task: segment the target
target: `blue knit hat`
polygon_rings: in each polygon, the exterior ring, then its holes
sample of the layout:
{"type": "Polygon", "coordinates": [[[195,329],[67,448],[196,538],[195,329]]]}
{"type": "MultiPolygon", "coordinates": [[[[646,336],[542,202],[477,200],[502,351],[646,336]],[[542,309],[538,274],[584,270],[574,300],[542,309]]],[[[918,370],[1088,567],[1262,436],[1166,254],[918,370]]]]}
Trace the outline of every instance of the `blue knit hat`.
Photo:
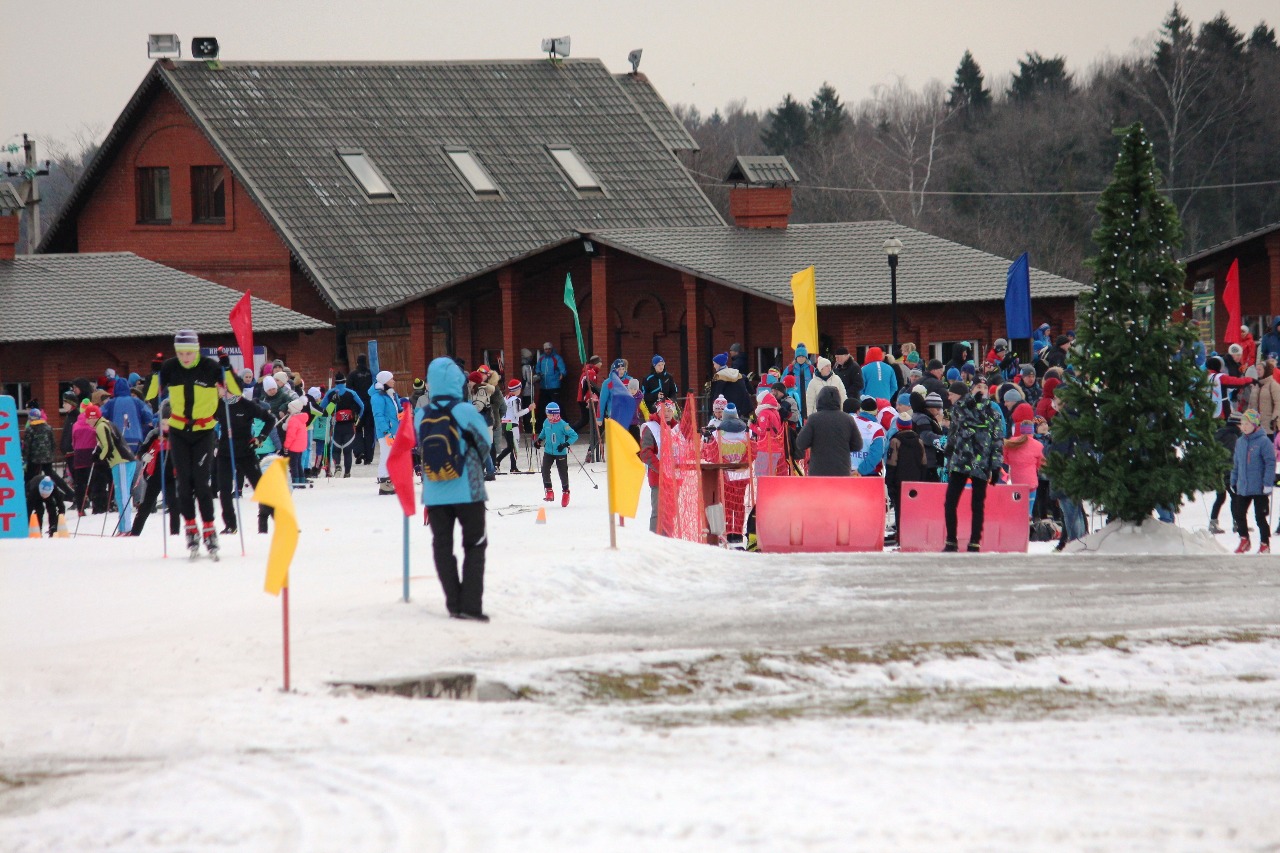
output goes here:
{"type": "Polygon", "coordinates": [[[903,393],[898,396],[896,401],[897,405],[911,405],[910,394],[908,393],[903,393]]]}
{"type": "Polygon", "coordinates": [[[734,403],[726,403],[724,410],[725,417],[738,417],[738,409],[734,403]]]}
{"type": "Polygon", "coordinates": [[[946,379],[949,381],[958,381],[960,378],[960,370],[954,367],[950,367],[946,373],[946,379]]]}
{"type": "Polygon", "coordinates": [[[38,483],[38,488],[39,494],[42,499],[47,499],[53,494],[54,488],[54,482],[50,477],[46,476],[38,483]]]}
{"type": "Polygon", "coordinates": [[[560,406],[555,402],[549,402],[545,408],[545,412],[547,415],[556,414],[560,414],[560,406]]]}
{"type": "Polygon", "coordinates": [[[728,357],[727,353],[719,353],[714,356],[712,360],[719,367],[726,367],[728,364],[728,357]]]}
{"type": "Polygon", "coordinates": [[[611,366],[611,371],[615,371],[619,368],[625,366],[625,361],[620,358],[614,361],[611,366]]]}
{"type": "Polygon", "coordinates": [[[661,355],[655,354],[652,359],[652,364],[655,368],[657,364],[665,362],[665,360],[661,355]]]}
{"type": "Polygon", "coordinates": [[[797,344],[795,351],[795,358],[807,358],[808,354],[808,351],[805,344],[802,342],[797,344]]]}

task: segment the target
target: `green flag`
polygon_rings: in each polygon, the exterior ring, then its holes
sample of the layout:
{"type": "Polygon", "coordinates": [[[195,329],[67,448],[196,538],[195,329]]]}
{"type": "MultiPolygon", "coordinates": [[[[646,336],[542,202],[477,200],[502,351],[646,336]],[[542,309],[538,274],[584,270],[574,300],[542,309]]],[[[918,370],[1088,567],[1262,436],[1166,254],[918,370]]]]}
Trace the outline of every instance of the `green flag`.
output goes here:
{"type": "Polygon", "coordinates": [[[564,292],[564,302],[573,314],[579,354],[581,363],[585,364],[587,360],[585,347],[571,275],[567,273],[564,292]]]}

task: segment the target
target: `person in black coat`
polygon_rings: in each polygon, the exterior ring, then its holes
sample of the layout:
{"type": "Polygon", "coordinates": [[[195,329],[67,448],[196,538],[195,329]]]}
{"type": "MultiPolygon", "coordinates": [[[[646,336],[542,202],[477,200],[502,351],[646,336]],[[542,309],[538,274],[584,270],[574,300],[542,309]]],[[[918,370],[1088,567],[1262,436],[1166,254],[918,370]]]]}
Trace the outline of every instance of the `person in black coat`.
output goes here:
{"type": "Polygon", "coordinates": [[[661,355],[654,355],[652,361],[652,371],[644,380],[641,387],[643,398],[647,411],[651,414],[657,412],[658,398],[662,397],[669,400],[677,400],[677,386],[670,373],[666,371],[665,361],[661,355]]]}
{"type": "Polygon", "coordinates": [[[74,494],[61,479],[38,473],[27,480],[26,493],[28,510],[36,515],[38,526],[44,526],[44,518],[48,517],[47,531],[50,538],[56,535],[59,518],[65,514],[65,501],[74,500],[74,494]]]}
{"type": "Polygon", "coordinates": [[[862,439],[859,429],[850,416],[841,411],[839,392],[833,386],[821,388],[817,397],[815,412],[811,413],[797,437],[795,446],[797,457],[809,450],[808,476],[850,476],[852,472],[851,454],[862,450],[862,439]]]}
{"type": "Polygon", "coordinates": [[[885,480],[894,514],[893,537],[896,541],[900,529],[902,516],[901,492],[903,482],[926,482],[927,458],[925,445],[914,428],[914,417],[909,414],[900,414],[896,422],[897,430],[889,440],[885,468],[885,480]]]}
{"type": "MultiPolygon", "coordinates": [[[[256,488],[261,472],[256,451],[261,442],[259,435],[268,435],[277,425],[277,418],[264,406],[242,395],[233,395],[221,388],[224,406],[218,417],[221,427],[217,446],[216,479],[224,523],[223,534],[234,534],[238,529],[234,498],[245,480],[256,488]],[[259,433],[255,433],[254,424],[258,419],[265,424],[259,433]]],[[[260,506],[260,533],[266,530],[267,507],[260,506]]]]}
{"type": "Polygon", "coordinates": [[[756,400],[750,389],[744,376],[737,370],[727,366],[727,354],[716,355],[713,361],[717,369],[709,388],[707,400],[714,400],[722,394],[728,403],[734,404],[737,408],[740,418],[747,420],[755,412],[756,400]],[[719,359],[724,359],[723,364],[719,359]]]}
{"type": "Polygon", "coordinates": [[[368,366],[366,355],[357,355],[357,367],[347,377],[347,387],[357,394],[363,404],[363,411],[366,415],[359,418],[357,422],[357,434],[354,451],[356,464],[372,464],[375,446],[374,435],[374,420],[371,414],[370,390],[373,385],[373,376],[368,366]]]}
{"type": "Polygon", "coordinates": [[[832,371],[841,379],[846,391],[846,398],[856,400],[860,399],[864,385],[864,380],[861,369],[856,360],[850,354],[846,347],[841,346],[834,351],[835,361],[832,371]]]}

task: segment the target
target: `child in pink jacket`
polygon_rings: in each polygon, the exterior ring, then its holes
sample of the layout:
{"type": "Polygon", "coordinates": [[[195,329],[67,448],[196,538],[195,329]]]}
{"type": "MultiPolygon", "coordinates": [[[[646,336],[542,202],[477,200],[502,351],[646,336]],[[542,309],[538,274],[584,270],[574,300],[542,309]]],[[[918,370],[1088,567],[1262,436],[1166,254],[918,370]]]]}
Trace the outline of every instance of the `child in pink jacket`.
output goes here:
{"type": "Polygon", "coordinates": [[[288,453],[291,478],[294,485],[305,485],[306,481],[303,472],[303,460],[308,447],[308,432],[307,428],[309,416],[305,410],[306,400],[301,397],[288,403],[289,416],[287,420],[284,442],[284,450],[288,453]]]}
{"type": "Polygon", "coordinates": [[[1030,406],[1026,402],[1016,406],[1011,416],[1014,422],[1014,437],[1004,440],[1004,461],[1009,467],[1009,480],[1011,484],[1022,486],[1030,490],[1028,497],[1029,515],[1034,504],[1039,479],[1038,474],[1044,460],[1044,448],[1034,435],[1035,431],[1034,415],[1030,406]]]}

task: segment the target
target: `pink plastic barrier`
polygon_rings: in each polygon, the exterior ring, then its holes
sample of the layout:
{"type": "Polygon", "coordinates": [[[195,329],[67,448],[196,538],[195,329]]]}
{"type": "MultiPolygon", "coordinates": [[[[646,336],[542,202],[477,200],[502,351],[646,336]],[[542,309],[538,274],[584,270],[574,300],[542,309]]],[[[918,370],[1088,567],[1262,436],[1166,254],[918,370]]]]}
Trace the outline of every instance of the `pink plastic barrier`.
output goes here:
{"type": "Polygon", "coordinates": [[[876,477],[808,477],[764,476],[757,479],[756,530],[760,551],[781,553],[794,552],[883,551],[885,515],[885,489],[883,479],[876,477]]]}
{"type": "MultiPolygon", "coordinates": [[[[902,485],[902,516],[899,528],[900,550],[904,552],[941,552],[946,542],[944,514],[946,483],[909,482],[902,485]]],[[[981,547],[983,552],[1002,553],[1024,553],[1028,550],[1030,490],[1023,486],[1001,485],[988,488],[986,492],[984,526],[981,547]]],[[[971,490],[967,488],[957,507],[957,532],[959,547],[963,551],[967,545],[971,520],[971,490]]]]}

